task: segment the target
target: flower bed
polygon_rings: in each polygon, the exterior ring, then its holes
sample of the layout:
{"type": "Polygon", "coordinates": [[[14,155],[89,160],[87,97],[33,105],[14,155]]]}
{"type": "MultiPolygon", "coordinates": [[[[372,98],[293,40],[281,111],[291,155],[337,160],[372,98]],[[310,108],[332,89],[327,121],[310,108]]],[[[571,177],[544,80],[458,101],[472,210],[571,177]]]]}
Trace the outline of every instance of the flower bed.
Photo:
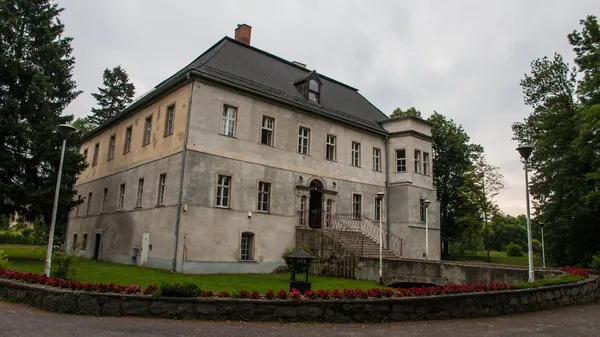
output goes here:
{"type": "MultiPolygon", "coordinates": [[[[207,290],[198,290],[198,297],[205,298],[235,298],[248,299],[289,300],[342,300],[390,298],[400,298],[458,294],[491,292],[518,289],[515,285],[498,282],[493,283],[477,283],[466,285],[449,284],[442,286],[416,287],[405,289],[385,289],[375,288],[366,290],[360,289],[345,289],[341,290],[335,289],[308,290],[303,294],[294,289],[289,293],[282,289],[277,292],[270,290],[263,294],[255,290],[250,291],[242,290],[236,293],[232,293],[225,291],[217,293],[207,290]]],[[[151,285],[144,289],[137,285],[117,285],[113,283],[82,283],[78,281],[67,281],[63,279],[5,269],[0,269],[0,278],[15,280],[31,284],[36,284],[59,288],[97,293],[134,294],[151,296],[152,295],[161,295],[161,287],[151,285]]],[[[566,274],[577,275],[587,279],[589,275],[587,270],[581,268],[565,267],[560,269],[566,274]]],[[[576,282],[582,278],[572,278],[576,282]]],[[[171,292],[169,296],[178,296],[171,292]]]]}

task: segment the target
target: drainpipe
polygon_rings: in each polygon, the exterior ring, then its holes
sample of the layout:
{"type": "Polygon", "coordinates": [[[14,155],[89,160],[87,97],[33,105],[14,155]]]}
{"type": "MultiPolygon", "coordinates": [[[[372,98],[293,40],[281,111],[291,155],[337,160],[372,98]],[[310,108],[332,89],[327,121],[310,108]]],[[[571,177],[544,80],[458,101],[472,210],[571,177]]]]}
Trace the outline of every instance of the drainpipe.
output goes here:
{"type": "Polygon", "coordinates": [[[384,141],[385,151],[385,177],[386,175],[385,184],[385,194],[386,192],[385,198],[386,198],[385,202],[386,216],[386,230],[387,228],[386,237],[386,244],[389,249],[390,245],[390,197],[389,174],[389,136],[386,136],[384,141]]]}
{"type": "MultiPolygon", "coordinates": [[[[174,234],[174,255],[172,265],[172,272],[176,272],[176,266],[178,246],[179,233],[179,229],[181,216],[181,209],[183,189],[184,177],[184,173],[187,150],[187,146],[189,133],[189,128],[191,112],[192,98],[194,85],[194,81],[191,80],[188,100],[187,113],[186,125],[184,135],[184,140],[182,153],[181,158],[181,164],[179,184],[176,217],[175,227],[174,234]]],[[[186,78],[191,79],[189,72],[186,78]]],[[[183,260],[182,262],[182,268],[183,266],[183,260]]]]}

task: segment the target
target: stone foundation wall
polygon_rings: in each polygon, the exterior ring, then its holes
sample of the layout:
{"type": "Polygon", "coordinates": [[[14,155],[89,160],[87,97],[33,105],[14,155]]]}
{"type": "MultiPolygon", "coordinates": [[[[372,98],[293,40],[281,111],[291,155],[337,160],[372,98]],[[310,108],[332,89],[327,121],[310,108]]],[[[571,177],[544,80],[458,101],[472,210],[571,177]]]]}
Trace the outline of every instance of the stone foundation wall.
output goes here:
{"type": "Polygon", "coordinates": [[[483,293],[477,293],[411,298],[371,300],[321,300],[305,301],[277,300],[223,299],[182,299],[112,294],[86,293],[21,283],[9,280],[0,280],[0,296],[10,298],[23,303],[49,311],[63,313],[89,315],[162,317],[169,318],[211,320],[276,321],[356,322],[374,322],[481,317],[534,311],[593,302],[600,300],[600,279],[594,276],[587,280],[573,284],[533,289],[483,293]]]}

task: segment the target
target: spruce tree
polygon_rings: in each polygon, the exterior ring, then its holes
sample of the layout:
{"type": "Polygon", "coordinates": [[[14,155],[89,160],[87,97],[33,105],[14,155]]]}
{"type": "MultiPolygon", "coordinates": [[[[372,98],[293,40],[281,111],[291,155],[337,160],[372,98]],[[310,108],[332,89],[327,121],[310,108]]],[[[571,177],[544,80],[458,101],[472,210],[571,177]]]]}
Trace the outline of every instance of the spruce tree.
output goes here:
{"type": "MultiPolygon", "coordinates": [[[[50,219],[62,141],[57,131],[57,125],[72,122],[73,116],[61,114],[66,106],[80,94],[72,77],[74,62],[72,55],[71,38],[63,36],[64,26],[58,17],[62,9],[50,0],[5,0],[0,2],[0,121],[0,209],[0,214],[18,214],[28,220],[42,219],[48,224],[50,219]]],[[[69,147],[65,159],[57,225],[58,234],[64,227],[68,212],[75,204],[73,186],[76,176],[85,168],[84,159],[77,151],[78,139],[74,137],[68,141],[69,147]]]]}
{"type": "Polygon", "coordinates": [[[120,65],[111,69],[106,68],[103,73],[103,88],[98,88],[99,93],[92,93],[92,96],[96,99],[98,107],[92,109],[92,115],[88,117],[91,123],[94,127],[99,126],[125,109],[133,100],[135,93],[135,89],[134,84],[129,82],[129,78],[127,73],[120,65]]]}

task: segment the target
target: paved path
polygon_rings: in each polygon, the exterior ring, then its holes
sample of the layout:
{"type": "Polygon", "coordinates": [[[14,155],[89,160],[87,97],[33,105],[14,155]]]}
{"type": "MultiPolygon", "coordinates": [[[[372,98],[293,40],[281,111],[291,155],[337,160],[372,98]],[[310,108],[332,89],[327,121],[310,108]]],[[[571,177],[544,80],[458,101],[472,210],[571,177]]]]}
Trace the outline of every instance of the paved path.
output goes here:
{"type": "Polygon", "coordinates": [[[569,337],[582,336],[600,336],[600,303],[526,314],[479,319],[381,324],[300,324],[221,322],[183,321],[160,319],[121,317],[98,317],[63,315],[45,312],[19,304],[0,302],[0,336],[20,337],[25,336],[63,337],[70,336],[84,337],[105,336],[157,337],[162,336],[228,336],[284,336],[288,337],[305,336],[456,336],[464,337],[473,336],[483,337],[496,336],[565,336],[569,337]]]}

